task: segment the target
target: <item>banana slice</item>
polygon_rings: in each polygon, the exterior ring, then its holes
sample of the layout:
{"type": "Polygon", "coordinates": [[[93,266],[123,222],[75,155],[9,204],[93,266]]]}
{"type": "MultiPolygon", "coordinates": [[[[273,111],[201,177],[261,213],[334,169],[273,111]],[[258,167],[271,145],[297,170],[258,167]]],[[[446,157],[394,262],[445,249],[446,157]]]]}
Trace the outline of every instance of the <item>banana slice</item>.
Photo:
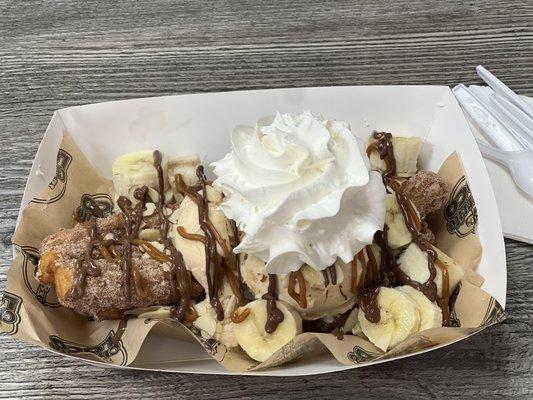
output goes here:
{"type": "MultiPolygon", "coordinates": [[[[139,187],[145,185],[151,188],[158,188],[158,176],[153,164],[153,151],[140,151],[126,154],[120,157],[115,160],[112,166],[113,179],[113,183],[115,191],[115,200],[120,196],[126,196],[134,203],[138,202],[133,196],[134,190],[139,187]]],[[[162,164],[165,186],[167,182],[167,162],[165,157],[163,156],[162,164]]]]}
{"type": "MultiPolygon", "coordinates": [[[[430,278],[430,272],[428,266],[428,255],[420,249],[416,244],[412,243],[399,257],[400,269],[408,275],[411,279],[420,283],[424,283],[430,278]]],[[[452,292],[465,274],[465,268],[459,265],[450,257],[434,246],[433,248],[436,252],[438,257],[446,267],[448,272],[450,292],[452,292]]],[[[438,297],[442,295],[442,270],[436,266],[436,275],[434,280],[437,287],[437,291],[438,297]]]]}
{"type": "Polygon", "coordinates": [[[388,244],[392,250],[407,244],[412,240],[412,236],[407,227],[395,194],[387,194],[386,202],[387,206],[385,220],[385,222],[388,227],[387,238],[388,244]]]}
{"type": "Polygon", "coordinates": [[[438,305],[434,302],[432,302],[421,292],[408,285],[396,288],[406,294],[417,303],[420,313],[420,323],[418,331],[424,331],[424,330],[442,326],[442,311],[438,305]]]}
{"type": "Polygon", "coordinates": [[[180,201],[183,197],[177,189],[176,176],[179,173],[182,177],[184,182],[187,186],[191,186],[197,183],[198,179],[196,173],[196,169],[201,163],[200,159],[198,155],[191,155],[193,156],[178,157],[168,160],[168,171],[169,181],[176,200],[180,201]]]}
{"type": "Polygon", "coordinates": [[[265,331],[265,325],[267,318],[267,300],[256,300],[238,309],[240,313],[245,312],[245,308],[249,310],[249,316],[240,323],[234,323],[234,333],[238,343],[245,352],[253,359],[262,362],[266,361],[269,357],[302,332],[302,320],[300,316],[292,307],[285,303],[278,301],[277,304],[278,309],[283,313],[284,318],[275,331],[270,334],[265,331]]]}
{"type": "MultiPolygon", "coordinates": [[[[400,177],[409,177],[413,175],[417,172],[417,162],[421,144],[420,138],[416,137],[403,137],[393,136],[392,140],[394,157],[396,161],[396,175],[400,177]]],[[[372,152],[370,156],[370,164],[373,169],[384,170],[387,168],[384,160],[381,160],[379,154],[376,152],[372,152]]]]}
{"type": "Polygon", "coordinates": [[[420,138],[416,137],[393,137],[394,154],[396,162],[396,167],[397,175],[401,177],[409,177],[414,175],[417,171],[417,162],[421,144],[420,138]]]}
{"type": "MultiPolygon", "coordinates": [[[[183,229],[190,234],[205,236],[199,224],[198,215],[198,209],[196,205],[190,198],[186,197],[182,202],[176,224],[170,228],[170,235],[176,248],[182,253],[186,267],[203,287],[207,289],[207,279],[205,271],[205,248],[202,242],[185,238],[178,232],[178,228],[183,229]]],[[[222,211],[217,209],[217,203],[208,202],[209,218],[214,227],[229,247],[229,236],[227,220],[222,211]]],[[[223,250],[217,243],[217,251],[223,256],[223,250]]]]}
{"type": "MultiPolygon", "coordinates": [[[[436,247],[433,247],[437,253],[438,258],[445,265],[448,272],[449,284],[450,292],[451,294],[465,274],[465,268],[458,264],[450,257],[436,247]]],[[[435,278],[435,282],[437,286],[438,294],[440,297],[442,294],[442,273],[440,268],[436,268],[437,273],[435,278]]]]}
{"type": "Polygon", "coordinates": [[[413,280],[420,283],[425,283],[430,277],[430,272],[428,266],[428,257],[426,253],[419,248],[417,244],[411,243],[403,253],[399,256],[399,268],[413,280]]]}
{"type": "Polygon", "coordinates": [[[403,292],[394,288],[380,287],[379,293],[377,297],[377,303],[380,310],[380,321],[377,323],[372,323],[366,319],[363,312],[358,312],[358,318],[362,332],[376,346],[382,350],[385,351],[401,342],[414,333],[418,331],[420,323],[420,313],[419,308],[416,302],[403,292]]]}

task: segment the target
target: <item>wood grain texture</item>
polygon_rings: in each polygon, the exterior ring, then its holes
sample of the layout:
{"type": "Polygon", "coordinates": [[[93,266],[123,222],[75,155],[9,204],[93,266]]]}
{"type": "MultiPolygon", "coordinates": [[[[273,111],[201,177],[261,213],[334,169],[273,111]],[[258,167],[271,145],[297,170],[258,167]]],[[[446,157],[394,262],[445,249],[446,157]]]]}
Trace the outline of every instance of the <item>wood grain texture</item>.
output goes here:
{"type": "MultiPolygon", "coordinates": [[[[147,2],[79,0],[75,1],[0,1],[0,292],[5,288],[5,274],[11,259],[10,241],[27,175],[39,141],[55,108],[109,100],[182,93],[282,87],[371,84],[437,84],[478,83],[473,70],[478,63],[486,66],[521,94],[533,96],[533,3],[529,1],[356,1],[215,1],[211,2],[154,0],[147,2]]],[[[532,344],[533,314],[532,246],[508,240],[508,320],[454,346],[413,358],[362,369],[315,377],[281,378],[196,376],[108,370],[85,365],[0,336],[0,399],[75,398],[183,399],[278,398],[391,398],[506,397],[533,398],[532,344]]]]}

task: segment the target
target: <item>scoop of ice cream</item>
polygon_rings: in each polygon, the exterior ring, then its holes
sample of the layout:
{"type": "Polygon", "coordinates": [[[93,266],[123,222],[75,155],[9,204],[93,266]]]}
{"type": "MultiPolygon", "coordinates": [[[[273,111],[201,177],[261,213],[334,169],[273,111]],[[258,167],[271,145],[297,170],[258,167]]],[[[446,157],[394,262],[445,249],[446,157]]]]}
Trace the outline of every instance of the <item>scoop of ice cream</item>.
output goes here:
{"type": "MultiPolygon", "coordinates": [[[[302,270],[305,282],[307,308],[302,308],[294,298],[289,295],[289,274],[283,274],[277,275],[278,283],[278,298],[290,304],[301,314],[303,319],[310,320],[343,313],[354,306],[355,296],[351,291],[352,267],[341,260],[337,260],[335,267],[336,283],[326,286],[323,273],[308,266],[303,266],[302,270]]],[[[268,277],[265,263],[256,257],[249,255],[241,263],[241,271],[243,279],[257,300],[268,291],[268,277]]],[[[300,294],[300,288],[296,285],[297,290],[300,294]]],[[[361,274],[360,267],[357,273],[361,274]]]]}
{"type": "Polygon", "coordinates": [[[401,189],[402,193],[412,201],[418,211],[424,216],[434,211],[442,208],[447,198],[446,196],[447,192],[446,185],[443,179],[437,174],[431,171],[421,170],[409,179],[402,183],[401,189]]]}
{"type": "Polygon", "coordinates": [[[383,227],[385,211],[385,190],[378,172],[369,172],[357,145],[356,140],[346,123],[313,116],[309,111],[298,115],[282,114],[260,120],[255,127],[237,126],[232,133],[232,151],[221,160],[213,164],[217,177],[215,184],[226,196],[221,208],[227,217],[235,220],[239,227],[245,234],[235,252],[245,252],[254,255],[267,263],[268,273],[285,273],[298,270],[304,263],[318,270],[322,270],[333,264],[338,258],[348,263],[365,244],[371,243],[374,233],[383,227]]]}

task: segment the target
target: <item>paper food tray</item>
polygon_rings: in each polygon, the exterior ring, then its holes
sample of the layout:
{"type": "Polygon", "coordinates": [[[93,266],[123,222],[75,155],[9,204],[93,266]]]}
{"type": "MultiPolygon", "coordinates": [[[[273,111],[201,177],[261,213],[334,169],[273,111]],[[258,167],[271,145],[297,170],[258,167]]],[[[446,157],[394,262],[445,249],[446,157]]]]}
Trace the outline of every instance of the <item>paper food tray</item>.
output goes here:
{"type": "MultiPolygon", "coordinates": [[[[482,289],[494,297],[501,306],[505,308],[506,290],[506,267],[504,243],[494,193],[484,164],[466,120],[450,89],[442,86],[351,86],[262,90],[182,95],[100,103],[68,108],[56,111],[46,131],[34,161],[23,197],[21,210],[49,184],[56,172],[57,152],[61,142],[63,132],[67,131],[87,158],[104,177],[111,178],[111,164],[116,157],[132,151],[157,148],[172,156],[199,153],[205,165],[219,159],[230,150],[229,134],[236,124],[253,125],[258,118],[279,111],[296,113],[307,110],[349,123],[354,134],[365,140],[374,130],[391,132],[400,136],[419,136],[425,141],[421,151],[420,164],[423,169],[437,170],[450,154],[457,152],[460,156],[477,209],[478,219],[477,234],[483,248],[483,255],[477,271],[485,279],[482,289]]],[[[232,374],[211,358],[199,344],[151,331],[133,363],[127,367],[111,365],[112,367],[195,373],[232,374]]],[[[285,376],[324,373],[358,367],[362,364],[341,365],[328,353],[309,359],[261,371],[238,373],[243,374],[285,376]]],[[[384,361],[406,357],[402,355],[384,361]]],[[[430,351],[426,349],[412,354],[430,351]]]]}

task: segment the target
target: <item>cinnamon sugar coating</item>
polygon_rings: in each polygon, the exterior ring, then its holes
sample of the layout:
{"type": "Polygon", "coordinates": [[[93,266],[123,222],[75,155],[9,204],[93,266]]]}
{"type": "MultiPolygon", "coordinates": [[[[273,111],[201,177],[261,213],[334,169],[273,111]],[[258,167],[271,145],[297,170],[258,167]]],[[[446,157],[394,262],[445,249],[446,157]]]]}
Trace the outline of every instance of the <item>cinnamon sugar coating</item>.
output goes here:
{"type": "Polygon", "coordinates": [[[401,188],[402,193],[408,197],[415,206],[423,218],[430,213],[439,209],[443,206],[447,199],[447,192],[445,183],[439,175],[431,171],[421,170],[409,179],[403,182],[401,188]]]}
{"type": "MultiPolygon", "coordinates": [[[[178,293],[173,293],[170,272],[170,265],[144,256],[137,246],[133,246],[131,261],[132,269],[137,269],[147,290],[147,294],[140,297],[135,288],[133,277],[130,278],[131,295],[125,297],[123,287],[124,276],[122,269],[122,245],[114,245],[117,256],[114,260],[106,260],[98,250],[93,251],[94,262],[99,268],[101,272],[100,276],[87,276],[84,294],[78,300],[67,299],[68,296],[58,296],[61,304],[79,313],[98,319],[119,318],[122,311],[134,308],[156,305],[164,305],[175,304],[178,299],[178,293]]],[[[40,248],[41,255],[48,254],[55,254],[54,269],[64,268],[63,275],[72,276],[77,266],[78,260],[83,257],[90,240],[88,223],[80,223],[69,229],[62,229],[44,239],[40,248]]],[[[122,214],[96,219],[98,236],[102,238],[111,232],[115,236],[124,230],[124,219],[122,214]]],[[[193,298],[200,298],[204,295],[202,286],[193,284],[193,298]]]]}

